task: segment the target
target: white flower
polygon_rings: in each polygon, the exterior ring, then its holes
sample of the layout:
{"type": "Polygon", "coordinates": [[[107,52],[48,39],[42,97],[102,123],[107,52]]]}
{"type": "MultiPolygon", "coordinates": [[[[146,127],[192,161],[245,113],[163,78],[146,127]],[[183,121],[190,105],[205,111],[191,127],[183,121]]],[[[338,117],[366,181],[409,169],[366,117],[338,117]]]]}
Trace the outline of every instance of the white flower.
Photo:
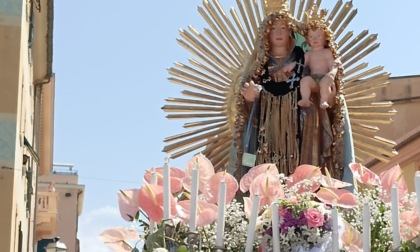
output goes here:
{"type": "Polygon", "coordinates": [[[164,248],[156,248],[152,250],[154,251],[152,252],[168,252],[168,250],[164,248]]]}

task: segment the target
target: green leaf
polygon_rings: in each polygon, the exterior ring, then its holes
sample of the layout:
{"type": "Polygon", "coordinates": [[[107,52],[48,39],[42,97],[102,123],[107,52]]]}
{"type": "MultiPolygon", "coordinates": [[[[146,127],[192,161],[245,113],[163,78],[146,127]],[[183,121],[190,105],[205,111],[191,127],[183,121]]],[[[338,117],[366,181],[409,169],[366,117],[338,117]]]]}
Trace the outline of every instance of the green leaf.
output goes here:
{"type": "Polygon", "coordinates": [[[161,248],[165,247],[165,243],[164,230],[161,228],[155,232],[151,234],[150,233],[148,237],[146,240],[145,244],[148,250],[153,251],[154,248],[161,248]]]}

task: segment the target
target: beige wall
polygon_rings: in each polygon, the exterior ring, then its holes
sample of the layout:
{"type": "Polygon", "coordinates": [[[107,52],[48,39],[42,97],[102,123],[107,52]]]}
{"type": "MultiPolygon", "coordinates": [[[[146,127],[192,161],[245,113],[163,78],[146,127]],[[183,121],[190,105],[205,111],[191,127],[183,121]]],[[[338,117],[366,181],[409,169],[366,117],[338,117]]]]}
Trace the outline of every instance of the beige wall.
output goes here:
{"type": "Polygon", "coordinates": [[[58,201],[58,214],[57,227],[56,231],[58,236],[60,237],[60,241],[66,244],[69,252],[76,252],[77,242],[78,218],[82,211],[84,192],[84,185],[78,185],[78,177],[76,173],[72,172],[64,172],[62,173],[51,173],[51,174],[39,177],[39,190],[46,190],[48,186],[52,182],[54,182],[55,188],[59,196],[58,201]]]}
{"type": "Polygon", "coordinates": [[[396,141],[420,125],[420,116],[418,116],[420,111],[420,76],[403,76],[390,79],[391,84],[377,93],[377,100],[389,100],[394,103],[393,108],[398,112],[393,118],[394,122],[388,125],[381,125],[380,130],[378,134],[393,140],[396,141]]]}
{"type": "MultiPolygon", "coordinates": [[[[16,143],[19,124],[18,115],[19,111],[18,106],[20,82],[20,69],[21,39],[22,28],[19,22],[12,25],[0,23],[0,86],[1,88],[0,97],[0,188],[1,192],[10,192],[0,194],[0,208],[2,213],[0,215],[0,243],[5,251],[16,251],[18,243],[19,225],[21,228],[23,219],[22,212],[23,198],[18,196],[21,191],[19,187],[23,186],[21,172],[19,172],[21,166],[17,165],[16,158],[16,151],[20,148],[16,143]]],[[[2,12],[1,16],[7,19],[10,17],[2,12]]]]}
{"type": "Polygon", "coordinates": [[[17,101],[19,85],[17,85],[19,81],[20,65],[20,43],[21,27],[1,26],[0,24],[0,53],[1,57],[0,64],[0,86],[1,84],[0,100],[1,104],[0,109],[0,113],[12,114],[16,114],[18,105],[17,101]]]}
{"type": "MultiPolygon", "coordinates": [[[[29,25],[30,1],[16,0],[11,0],[0,9],[0,192],[0,239],[0,251],[15,252],[20,251],[33,252],[35,247],[34,232],[36,179],[38,167],[36,152],[29,146],[34,144],[36,139],[34,129],[34,103],[33,66],[39,63],[31,57],[29,45],[29,25]],[[23,161],[23,155],[30,157],[24,165],[23,161]],[[30,145],[24,144],[25,138],[30,145]]],[[[37,26],[43,26],[39,22],[37,26]]]]}
{"type": "Polygon", "coordinates": [[[382,125],[378,134],[379,135],[397,142],[396,150],[400,154],[391,158],[388,163],[379,162],[375,160],[369,160],[366,165],[374,171],[379,173],[388,169],[398,164],[403,169],[403,174],[410,191],[414,191],[414,176],[416,171],[420,170],[420,116],[418,116],[420,111],[420,76],[403,76],[390,79],[390,85],[377,93],[377,100],[389,100],[394,103],[393,108],[398,112],[393,118],[394,122],[388,125],[382,125]]]}

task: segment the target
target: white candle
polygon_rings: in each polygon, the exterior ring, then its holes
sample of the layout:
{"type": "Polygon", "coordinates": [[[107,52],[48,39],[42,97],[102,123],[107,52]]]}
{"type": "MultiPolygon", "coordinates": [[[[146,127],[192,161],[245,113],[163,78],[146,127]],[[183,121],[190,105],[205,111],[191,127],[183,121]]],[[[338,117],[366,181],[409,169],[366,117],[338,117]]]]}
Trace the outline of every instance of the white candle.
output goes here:
{"type": "Polygon", "coordinates": [[[416,171],[415,178],[415,189],[416,193],[417,203],[419,218],[420,220],[420,171],[416,171]]]}
{"type": "MultiPolygon", "coordinates": [[[[152,168],[152,170],[150,178],[150,184],[157,184],[157,179],[155,171],[155,168],[152,168]]],[[[149,227],[150,232],[153,233],[154,233],[155,227],[155,222],[152,220],[150,220],[149,227]]]]}
{"type": "Polygon", "coordinates": [[[336,207],[336,203],[334,200],[331,211],[332,225],[332,252],[339,252],[339,243],[338,224],[338,212],[336,207]]]}
{"type": "Polygon", "coordinates": [[[165,161],[163,168],[163,191],[164,195],[163,202],[163,219],[166,220],[170,219],[170,197],[171,193],[170,186],[170,175],[169,158],[166,158],[165,161]]]}
{"type": "Polygon", "coordinates": [[[218,204],[218,216],[217,220],[216,241],[216,248],[223,249],[224,247],[224,236],[225,216],[226,195],[226,184],[224,178],[223,178],[219,185],[218,204]]]}
{"type": "Polygon", "coordinates": [[[252,204],[251,214],[249,220],[248,230],[247,234],[246,247],[245,252],[252,252],[253,250],[254,237],[255,233],[257,217],[258,217],[259,207],[259,201],[260,201],[258,192],[256,192],[253,197],[252,204]]]}
{"type": "Polygon", "coordinates": [[[192,232],[196,231],[197,208],[198,194],[198,170],[195,164],[192,169],[192,182],[191,189],[190,214],[189,231],[192,232]]]}
{"type": "Polygon", "coordinates": [[[272,237],[273,248],[273,252],[280,252],[280,246],[279,227],[279,207],[277,201],[277,199],[274,204],[272,204],[272,231],[273,239],[272,237]]]}
{"type": "Polygon", "coordinates": [[[393,249],[397,249],[400,245],[400,239],[399,220],[399,203],[398,190],[396,184],[394,184],[391,189],[391,202],[392,220],[393,240],[393,249]]]}
{"type": "Polygon", "coordinates": [[[364,199],[363,212],[363,251],[369,252],[371,247],[370,245],[371,239],[371,234],[370,223],[371,221],[370,216],[370,212],[369,199],[367,198],[364,199]]]}

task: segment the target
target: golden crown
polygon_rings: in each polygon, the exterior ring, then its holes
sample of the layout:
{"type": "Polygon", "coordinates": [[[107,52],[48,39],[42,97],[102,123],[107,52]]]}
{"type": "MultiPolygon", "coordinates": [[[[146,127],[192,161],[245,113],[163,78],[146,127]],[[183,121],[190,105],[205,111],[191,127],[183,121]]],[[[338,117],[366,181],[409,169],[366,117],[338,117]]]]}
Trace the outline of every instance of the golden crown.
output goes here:
{"type": "Polygon", "coordinates": [[[263,1],[264,5],[263,7],[265,15],[267,16],[272,13],[279,12],[284,12],[288,13],[289,11],[289,9],[288,0],[265,0],[263,1]]]}
{"type": "Polygon", "coordinates": [[[320,9],[318,14],[318,7],[317,5],[313,5],[310,11],[308,11],[304,14],[306,14],[306,24],[308,29],[316,29],[318,28],[325,29],[329,26],[328,25],[326,21],[327,9],[320,9]]]}

